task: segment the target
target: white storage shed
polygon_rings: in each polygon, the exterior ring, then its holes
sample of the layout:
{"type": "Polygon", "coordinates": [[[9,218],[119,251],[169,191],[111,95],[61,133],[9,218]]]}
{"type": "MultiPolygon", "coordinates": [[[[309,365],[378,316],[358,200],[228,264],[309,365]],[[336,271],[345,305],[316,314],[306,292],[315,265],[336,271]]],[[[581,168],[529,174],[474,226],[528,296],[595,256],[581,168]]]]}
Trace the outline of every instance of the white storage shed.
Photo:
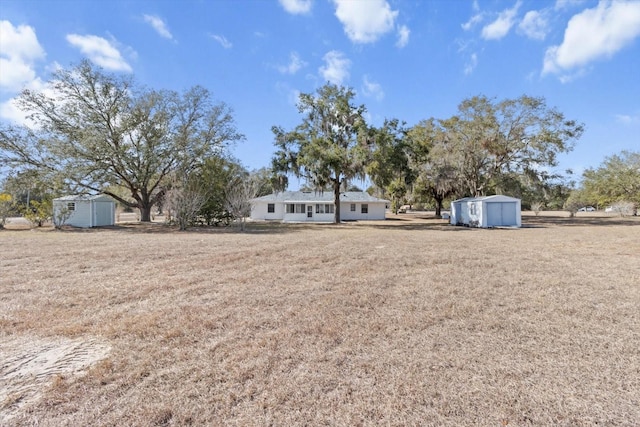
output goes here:
{"type": "Polygon", "coordinates": [[[65,211],[70,215],[64,224],[82,228],[104,226],[110,226],[115,224],[115,202],[111,197],[103,195],[72,195],[53,199],[54,216],[58,217],[60,212],[65,211]]]}
{"type": "Polygon", "coordinates": [[[493,195],[495,196],[477,197],[469,197],[456,200],[451,203],[451,208],[450,223],[453,225],[462,225],[472,227],[490,228],[493,227],[521,227],[521,200],[516,198],[502,195],[493,195]]]}

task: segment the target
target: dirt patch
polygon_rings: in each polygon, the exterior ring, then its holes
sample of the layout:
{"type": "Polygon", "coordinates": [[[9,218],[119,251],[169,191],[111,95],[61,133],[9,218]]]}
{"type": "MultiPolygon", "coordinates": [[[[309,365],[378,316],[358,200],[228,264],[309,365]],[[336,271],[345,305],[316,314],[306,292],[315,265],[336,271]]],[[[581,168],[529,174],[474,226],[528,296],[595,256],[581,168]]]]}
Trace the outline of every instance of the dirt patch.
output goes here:
{"type": "Polygon", "coordinates": [[[56,378],[72,376],[82,376],[89,366],[106,357],[110,349],[108,345],[95,339],[43,338],[24,335],[2,337],[3,344],[0,348],[0,424],[7,422],[27,405],[38,400],[56,378]]]}

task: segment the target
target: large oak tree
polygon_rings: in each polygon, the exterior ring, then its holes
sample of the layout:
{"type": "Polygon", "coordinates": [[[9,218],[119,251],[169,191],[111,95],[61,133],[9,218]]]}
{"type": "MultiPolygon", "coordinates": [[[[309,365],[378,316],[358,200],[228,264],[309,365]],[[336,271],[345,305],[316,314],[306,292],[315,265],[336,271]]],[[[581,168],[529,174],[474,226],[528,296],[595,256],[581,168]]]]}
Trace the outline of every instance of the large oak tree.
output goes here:
{"type": "Polygon", "coordinates": [[[396,119],[385,120],[383,127],[370,129],[371,153],[371,159],[367,167],[367,173],[375,185],[384,192],[385,196],[390,198],[392,202],[392,209],[396,214],[407,193],[415,179],[415,171],[410,167],[409,158],[410,147],[405,124],[396,119]]]}
{"type": "Polygon", "coordinates": [[[593,203],[602,206],[610,205],[619,202],[628,202],[633,203],[636,209],[640,204],[640,152],[622,151],[621,153],[606,157],[604,161],[596,168],[590,168],[584,171],[583,176],[582,186],[585,197],[593,203]]]}
{"type": "Polygon", "coordinates": [[[43,175],[64,180],[68,186],[91,192],[103,193],[111,196],[126,206],[140,209],[141,221],[150,221],[152,207],[164,197],[166,180],[174,171],[197,168],[206,157],[219,155],[226,145],[244,138],[236,129],[231,109],[223,102],[215,102],[207,89],[196,86],[182,93],[154,90],[136,86],[131,78],[106,73],[84,60],[77,66],[55,72],[48,91],[25,90],[18,99],[19,108],[28,113],[35,126],[30,128],[17,128],[4,125],[0,130],[0,162],[15,169],[32,169],[43,175]],[[121,192],[111,190],[119,187],[125,188],[131,197],[123,197],[121,192]]]}
{"type": "Polygon", "coordinates": [[[435,119],[431,118],[420,122],[408,131],[408,138],[410,150],[410,166],[417,177],[413,188],[414,194],[420,197],[425,197],[435,203],[435,215],[440,218],[443,208],[444,200],[459,191],[462,174],[455,168],[454,163],[458,153],[455,152],[446,133],[437,123],[435,119]]]}
{"type": "Polygon", "coordinates": [[[450,151],[455,154],[452,159],[459,174],[465,195],[478,196],[497,192],[511,178],[537,175],[541,177],[546,173],[546,169],[556,167],[558,153],[565,153],[571,150],[575,141],[580,137],[583,131],[583,126],[575,121],[567,119],[557,109],[548,107],[544,98],[525,96],[518,98],[499,101],[482,96],[475,96],[462,102],[459,106],[457,115],[439,122],[446,136],[450,151]]]}
{"type": "Polygon", "coordinates": [[[363,115],[366,111],[364,105],[356,106],[351,103],[355,95],[352,90],[332,84],[327,84],[317,90],[317,94],[300,94],[298,108],[304,116],[301,124],[291,131],[286,131],[279,127],[273,127],[275,138],[275,145],[277,149],[272,162],[274,171],[286,174],[291,173],[303,178],[315,188],[321,190],[328,186],[333,189],[335,206],[334,215],[334,223],[340,223],[340,190],[345,182],[357,177],[364,177],[365,169],[369,156],[367,127],[363,115]]]}

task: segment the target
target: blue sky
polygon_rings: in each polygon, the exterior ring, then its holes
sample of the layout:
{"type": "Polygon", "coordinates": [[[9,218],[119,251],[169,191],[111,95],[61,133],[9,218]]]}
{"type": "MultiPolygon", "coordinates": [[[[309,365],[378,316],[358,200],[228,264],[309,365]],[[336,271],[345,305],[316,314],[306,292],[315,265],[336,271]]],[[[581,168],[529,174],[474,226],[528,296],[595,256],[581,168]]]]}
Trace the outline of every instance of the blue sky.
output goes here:
{"type": "Polygon", "coordinates": [[[52,69],[73,65],[85,57],[109,71],[133,74],[139,83],[158,89],[182,90],[200,84],[233,108],[239,129],[247,138],[233,149],[235,156],[251,169],[268,166],[273,152],[272,125],[291,129],[302,120],[295,106],[297,94],[313,92],[327,81],[352,87],[357,93],[356,103],[366,105],[369,123],[380,126],[385,118],[398,118],[412,125],[428,117],[447,118],[456,113],[457,105],[465,98],[481,94],[499,99],[514,98],[523,94],[545,97],[549,106],[555,106],[569,118],[585,123],[586,131],[573,152],[561,158],[560,172],[570,167],[580,174],[584,168],[597,166],[607,156],[626,150],[640,150],[640,1],[542,0],[439,0],[247,0],[119,1],[2,0],[0,7],[0,120],[18,122],[23,120],[10,101],[25,87],[44,89],[52,69]]]}

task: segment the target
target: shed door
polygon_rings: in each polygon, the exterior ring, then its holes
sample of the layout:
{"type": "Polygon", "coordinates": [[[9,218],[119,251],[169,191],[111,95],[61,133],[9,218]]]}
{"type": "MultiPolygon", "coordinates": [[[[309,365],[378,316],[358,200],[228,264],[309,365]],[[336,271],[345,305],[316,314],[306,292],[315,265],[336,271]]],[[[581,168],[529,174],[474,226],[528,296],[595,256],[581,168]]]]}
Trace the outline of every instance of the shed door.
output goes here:
{"type": "Polygon", "coordinates": [[[94,207],[94,226],[99,226],[112,225],[111,210],[111,202],[95,202],[94,207]]]}
{"type": "Polygon", "coordinates": [[[501,207],[502,203],[486,203],[487,227],[499,226],[503,225],[502,224],[502,212],[501,207]]]}
{"type": "Polygon", "coordinates": [[[516,202],[495,202],[486,204],[487,212],[487,226],[491,227],[496,226],[513,226],[517,225],[516,218],[516,202]]]}
{"type": "Polygon", "coordinates": [[[501,203],[502,207],[502,221],[504,226],[516,226],[517,222],[516,215],[517,217],[516,206],[517,204],[514,202],[509,202],[505,203],[501,203]]]}

